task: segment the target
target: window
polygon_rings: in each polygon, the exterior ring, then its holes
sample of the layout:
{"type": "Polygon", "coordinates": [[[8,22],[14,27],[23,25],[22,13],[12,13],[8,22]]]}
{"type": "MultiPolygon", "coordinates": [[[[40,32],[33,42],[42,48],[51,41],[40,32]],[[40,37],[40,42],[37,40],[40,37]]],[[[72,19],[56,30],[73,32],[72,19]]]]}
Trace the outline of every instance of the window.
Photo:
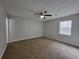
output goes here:
{"type": "Polygon", "coordinates": [[[67,35],[71,35],[72,22],[72,20],[69,20],[65,21],[60,21],[59,28],[59,34],[67,35]]]}

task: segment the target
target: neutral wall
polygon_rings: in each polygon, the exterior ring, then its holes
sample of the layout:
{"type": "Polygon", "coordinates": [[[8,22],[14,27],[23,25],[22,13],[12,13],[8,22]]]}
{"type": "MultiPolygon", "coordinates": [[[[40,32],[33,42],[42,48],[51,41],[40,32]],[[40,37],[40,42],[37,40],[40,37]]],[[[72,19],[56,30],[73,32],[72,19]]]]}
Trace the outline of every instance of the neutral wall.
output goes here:
{"type": "Polygon", "coordinates": [[[16,18],[12,19],[9,19],[9,38],[8,42],[11,42],[21,40],[33,38],[39,37],[43,36],[43,21],[35,20],[25,19],[16,18]]]}
{"type": "Polygon", "coordinates": [[[1,59],[2,56],[6,48],[6,25],[5,14],[1,5],[0,3],[0,59],[1,59]]]}
{"type": "Polygon", "coordinates": [[[61,18],[47,21],[44,23],[45,29],[45,36],[50,38],[58,40],[64,42],[74,45],[79,46],[79,15],[77,14],[78,15],[74,15],[61,18]],[[64,35],[60,35],[59,32],[59,22],[63,20],[72,20],[72,31],[71,29],[72,35],[70,36],[64,35]]]}

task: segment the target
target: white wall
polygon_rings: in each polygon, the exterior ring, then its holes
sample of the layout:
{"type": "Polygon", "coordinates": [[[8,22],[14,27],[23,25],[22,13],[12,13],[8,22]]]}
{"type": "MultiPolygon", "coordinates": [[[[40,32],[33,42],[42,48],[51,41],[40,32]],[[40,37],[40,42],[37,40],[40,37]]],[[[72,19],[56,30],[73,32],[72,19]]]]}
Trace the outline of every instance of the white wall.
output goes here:
{"type": "Polygon", "coordinates": [[[79,15],[72,15],[74,16],[69,16],[57,19],[53,20],[46,21],[44,24],[45,28],[45,36],[50,38],[54,39],[68,43],[74,45],[79,46],[79,15]],[[71,32],[72,30],[72,35],[71,36],[61,35],[59,33],[59,22],[63,20],[72,20],[72,28],[71,32]]]}
{"type": "Polygon", "coordinates": [[[6,25],[5,14],[1,5],[0,3],[0,59],[1,59],[2,56],[6,48],[6,25]]]}
{"type": "Polygon", "coordinates": [[[17,18],[13,19],[9,19],[9,38],[8,42],[11,42],[21,40],[32,38],[40,37],[43,36],[43,21],[36,20],[24,19],[17,18]]]}

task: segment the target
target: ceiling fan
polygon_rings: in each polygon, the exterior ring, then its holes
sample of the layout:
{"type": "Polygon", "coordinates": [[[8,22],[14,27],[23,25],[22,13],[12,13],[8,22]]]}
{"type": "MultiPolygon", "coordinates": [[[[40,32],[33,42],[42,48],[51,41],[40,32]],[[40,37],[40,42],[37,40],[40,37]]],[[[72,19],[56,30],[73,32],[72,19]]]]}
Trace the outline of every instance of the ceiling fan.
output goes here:
{"type": "Polygon", "coordinates": [[[51,14],[47,14],[47,11],[42,11],[44,12],[35,13],[35,15],[40,15],[38,16],[42,19],[46,19],[47,16],[53,16],[51,14]]]}
{"type": "MultiPolygon", "coordinates": [[[[23,9],[24,10],[30,12],[34,13],[32,14],[38,17],[35,18],[47,19],[45,18],[48,16],[53,16],[50,14],[48,14],[47,10],[41,9],[39,11],[35,11],[31,9],[27,8],[23,9]]],[[[8,18],[15,17],[22,17],[20,16],[8,14],[7,16],[8,18]]],[[[22,18],[24,18],[23,16],[22,18]]]]}

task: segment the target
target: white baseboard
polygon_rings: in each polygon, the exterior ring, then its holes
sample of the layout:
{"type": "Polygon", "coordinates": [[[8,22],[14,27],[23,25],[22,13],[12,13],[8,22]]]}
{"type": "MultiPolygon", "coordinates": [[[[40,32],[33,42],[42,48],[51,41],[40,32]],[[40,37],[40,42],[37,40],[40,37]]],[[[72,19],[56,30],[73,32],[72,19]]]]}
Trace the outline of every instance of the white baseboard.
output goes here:
{"type": "Polygon", "coordinates": [[[49,35],[45,35],[45,37],[56,40],[67,44],[72,45],[78,47],[79,47],[79,45],[75,43],[67,41],[65,40],[67,39],[59,38],[49,35]]]}
{"type": "Polygon", "coordinates": [[[44,36],[36,36],[34,37],[30,37],[22,38],[14,40],[8,41],[8,43],[19,41],[24,40],[35,38],[42,37],[44,36]]]}
{"type": "Polygon", "coordinates": [[[5,45],[4,49],[0,57],[0,59],[2,59],[2,58],[7,47],[7,45],[5,45]]]}

